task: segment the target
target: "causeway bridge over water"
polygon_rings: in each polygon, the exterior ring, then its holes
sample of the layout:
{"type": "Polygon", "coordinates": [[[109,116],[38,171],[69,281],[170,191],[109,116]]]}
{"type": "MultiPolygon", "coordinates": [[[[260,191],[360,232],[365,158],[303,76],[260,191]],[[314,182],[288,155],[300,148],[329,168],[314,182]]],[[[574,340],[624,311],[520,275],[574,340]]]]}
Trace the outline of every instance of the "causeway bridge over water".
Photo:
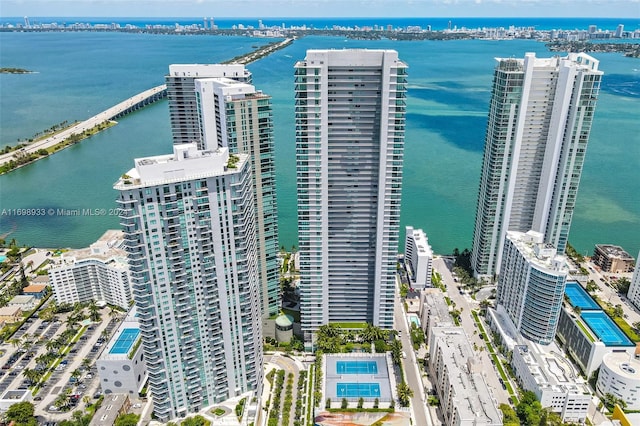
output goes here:
{"type": "Polygon", "coordinates": [[[86,131],[106,122],[111,121],[124,116],[166,97],[166,85],[163,84],[144,91],[129,98],[81,122],[75,124],[53,135],[29,144],[21,149],[0,155],[0,166],[14,159],[15,154],[25,155],[34,153],[41,149],[47,149],[66,140],[66,139],[75,134],[79,135],[86,131]]]}
{"type": "MultiPolygon", "coordinates": [[[[127,99],[88,119],[73,125],[53,135],[29,144],[22,148],[0,155],[0,167],[18,156],[23,156],[35,153],[41,149],[47,149],[63,142],[73,135],[80,135],[84,132],[106,122],[112,121],[138,110],[167,96],[166,83],[144,91],[127,99]]],[[[237,63],[246,65],[287,46],[293,42],[294,38],[288,38],[278,43],[273,43],[226,62],[227,63],[237,63]]],[[[36,157],[34,161],[44,157],[36,157]]],[[[19,166],[29,164],[25,163],[19,166]]]]}

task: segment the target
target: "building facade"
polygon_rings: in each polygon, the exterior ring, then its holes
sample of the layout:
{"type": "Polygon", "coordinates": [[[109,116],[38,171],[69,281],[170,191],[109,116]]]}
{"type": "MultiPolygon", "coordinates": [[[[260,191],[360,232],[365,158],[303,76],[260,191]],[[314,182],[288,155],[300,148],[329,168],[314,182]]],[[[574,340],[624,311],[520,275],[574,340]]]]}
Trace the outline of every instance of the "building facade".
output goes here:
{"type": "Polygon", "coordinates": [[[204,149],[200,122],[198,106],[195,88],[195,80],[199,78],[208,78],[225,77],[244,82],[250,83],[252,79],[251,73],[241,64],[171,64],[169,68],[169,74],[165,76],[172,134],[174,144],[196,143],[200,149],[204,149]]]}
{"type": "Polygon", "coordinates": [[[205,149],[213,150],[219,147],[227,147],[231,153],[243,153],[250,154],[256,219],[258,262],[258,267],[262,289],[262,312],[265,317],[269,317],[280,312],[280,297],[279,264],[277,256],[279,249],[275,165],[275,149],[274,145],[271,97],[257,90],[252,85],[227,78],[195,79],[195,88],[205,149]]]}
{"type": "Polygon", "coordinates": [[[93,300],[102,301],[128,310],[132,300],[131,285],[124,247],[124,236],[121,231],[109,230],[95,243],[84,249],[74,250],[61,254],[59,258],[51,258],[52,263],[48,271],[49,281],[56,303],[81,303],[93,300]]]}
{"type": "Polygon", "coordinates": [[[112,337],[96,362],[97,370],[100,380],[100,386],[105,394],[118,394],[122,393],[137,397],[147,380],[147,374],[141,342],[140,329],[135,306],[127,314],[112,337]]]}
{"type": "Polygon", "coordinates": [[[393,327],[394,294],[399,227],[406,106],[406,65],[398,59],[397,52],[389,50],[308,50],[305,60],[295,64],[296,128],[296,155],[302,332],[306,342],[311,342],[315,331],[322,325],[331,322],[367,322],[386,329],[393,327]]]}
{"type": "Polygon", "coordinates": [[[574,208],[602,74],[598,69],[599,61],[583,53],[571,53],[566,57],[538,58],[532,53],[527,53],[524,59],[499,59],[494,74],[475,222],[472,255],[472,265],[476,276],[491,278],[500,272],[502,248],[507,230],[525,232],[533,229],[543,234],[545,242],[553,244],[560,254],[564,253],[574,208]]]}
{"type": "Polygon", "coordinates": [[[602,269],[602,271],[614,273],[625,273],[633,271],[635,263],[635,259],[626,252],[622,247],[613,245],[601,244],[596,244],[595,247],[592,259],[593,263],[602,269]]]}
{"type": "Polygon", "coordinates": [[[422,229],[415,229],[408,225],[406,228],[404,260],[413,288],[418,289],[423,289],[431,286],[432,267],[433,259],[433,252],[428,242],[427,236],[422,229]]]}
{"type": "Polygon", "coordinates": [[[573,422],[583,424],[588,414],[588,408],[591,401],[592,395],[586,382],[578,374],[567,359],[561,356],[559,350],[547,351],[544,347],[534,344],[527,344],[514,347],[511,364],[515,375],[524,389],[534,392],[544,408],[548,407],[553,411],[559,414],[564,422],[573,422]]]}
{"type": "MultiPolygon", "coordinates": [[[[637,263],[633,274],[627,296],[629,299],[636,307],[640,309],[640,277],[639,264],[637,263]]],[[[640,252],[638,255],[638,259],[640,259],[640,252]]]]}
{"type": "Polygon", "coordinates": [[[522,335],[536,343],[549,344],[554,338],[563,301],[568,269],[565,257],[556,255],[555,247],[543,242],[543,237],[541,233],[530,231],[525,234],[514,231],[508,231],[502,258],[502,266],[497,287],[497,304],[502,305],[513,323],[522,335]]]}
{"type": "Polygon", "coordinates": [[[149,386],[154,402],[154,414],[162,423],[250,391],[260,398],[262,382],[262,334],[260,324],[260,301],[256,251],[255,218],[249,157],[243,154],[230,155],[225,147],[210,152],[198,150],[195,144],[174,145],[174,154],[136,159],[135,167],[121,177],[113,187],[119,191],[119,204],[141,333],[143,351],[149,378],[149,386]]]}
{"type": "Polygon", "coordinates": [[[640,355],[637,350],[634,354],[615,352],[610,353],[604,356],[596,385],[596,389],[599,395],[603,396],[609,393],[622,400],[626,403],[626,409],[631,410],[640,410],[640,355]]]}

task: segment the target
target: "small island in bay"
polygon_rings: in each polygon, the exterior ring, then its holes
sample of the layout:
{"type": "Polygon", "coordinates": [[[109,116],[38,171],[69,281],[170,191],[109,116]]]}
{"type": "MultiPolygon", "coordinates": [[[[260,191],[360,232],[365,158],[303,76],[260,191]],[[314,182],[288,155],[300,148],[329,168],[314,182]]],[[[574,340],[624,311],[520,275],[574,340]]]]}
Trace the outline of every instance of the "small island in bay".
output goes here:
{"type": "Polygon", "coordinates": [[[0,73],[13,74],[24,74],[33,73],[33,71],[21,68],[13,68],[3,67],[1,68],[0,69],[0,73]]]}

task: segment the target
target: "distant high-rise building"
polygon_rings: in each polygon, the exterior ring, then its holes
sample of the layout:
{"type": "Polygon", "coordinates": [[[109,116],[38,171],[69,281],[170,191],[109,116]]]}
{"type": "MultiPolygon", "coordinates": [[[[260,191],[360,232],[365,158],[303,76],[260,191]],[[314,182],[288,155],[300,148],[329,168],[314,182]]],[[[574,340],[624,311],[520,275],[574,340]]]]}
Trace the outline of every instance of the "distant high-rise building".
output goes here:
{"type": "Polygon", "coordinates": [[[262,289],[262,312],[264,316],[271,316],[278,313],[280,308],[280,298],[279,263],[277,257],[279,249],[275,170],[275,159],[271,97],[257,90],[252,85],[225,78],[195,79],[195,89],[200,112],[203,143],[206,149],[213,150],[220,146],[229,148],[230,153],[250,153],[254,198],[256,209],[256,221],[258,260],[258,267],[262,289]]]}
{"type": "Polygon", "coordinates": [[[536,343],[547,345],[554,340],[563,299],[568,269],[565,257],[557,255],[556,250],[552,245],[543,242],[542,234],[534,231],[524,232],[508,231],[503,251],[502,266],[497,287],[497,305],[505,310],[513,323],[524,337],[536,343]]]}
{"type": "Polygon", "coordinates": [[[598,69],[598,61],[584,53],[570,54],[566,57],[538,58],[532,53],[527,53],[524,59],[499,59],[495,69],[476,214],[472,256],[472,265],[477,277],[492,277],[499,272],[502,248],[507,230],[523,231],[534,230],[542,233],[545,241],[555,246],[560,254],[564,253],[568,236],[602,74],[598,69]]]}
{"type": "Polygon", "coordinates": [[[617,38],[621,38],[623,36],[624,30],[624,26],[623,24],[619,24],[616,29],[615,33],[615,37],[617,38]]]}
{"type": "Polygon", "coordinates": [[[416,289],[423,289],[431,285],[433,254],[431,247],[429,246],[427,237],[422,229],[415,229],[408,225],[406,228],[405,244],[404,261],[405,265],[410,271],[410,276],[411,286],[416,289]]]}
{"type": "Polygon", "coordinates": [[[398,247],[406,101],[406,66],[393,50],[308,50],[305,60],[295,64],[296,120],[296,156],[302,329],[307,343],[312,342],[313,334],[321,325],[333,322],[366,322],[388,329],[393,326],[394,296],[397,251],[398,247]]]}
{"type": "Polygon", "coordinates": [[[249,157],[243,154],[230,155],[226,147],[213,151],[199,151],[194,144],[174,145],[174,154],[136,159],[135,167],[122,176],[114,186],[119,192],[120,219],[124,231],[145,360],[149,377],[149,388],[153,396],[154,414],[160,421],[165,422],[249,391],[260,397],[262,384],[262,339],[253,196],[249,157]]]}
{"type": "Polygon", "coordinates": [[[200,149],[204,149],[200,125],[200,121],[195,89],[195,78],[206,78],[225,77],[244,82],[251,83],[251,73],[241,64],[174,64],[169,66],[169,73],[165,78],[167,86],[167,96],[169,103],[170,120],[174,144],[196,143],[200,149]]]}

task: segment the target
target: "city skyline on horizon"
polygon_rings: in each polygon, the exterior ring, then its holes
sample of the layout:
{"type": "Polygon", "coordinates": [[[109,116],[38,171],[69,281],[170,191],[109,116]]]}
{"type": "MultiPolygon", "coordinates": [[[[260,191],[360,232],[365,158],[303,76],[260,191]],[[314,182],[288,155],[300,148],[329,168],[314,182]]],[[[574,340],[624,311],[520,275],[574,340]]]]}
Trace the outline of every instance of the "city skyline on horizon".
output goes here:
{"type": "Polygon", "coordinates": [[[640,19],[640,0],[595,0],[587,2],[576,0],[555,1],[551,0],[375,0],[350,1],[338,0],[320,0],[313,2],[298,0],[274,0],[270,1],[250,0],[226,0],[215,2],[204,0],[114,0],[110,1],[92,0],[4,0],[0,18],[24,16],[57,17],[190,17],[208,16],[227,18],[296,18],[305,17],[366,18],[403,18],[407,17],[462,18],[516,17],[563,18],[615,18],[640,19]]]}

